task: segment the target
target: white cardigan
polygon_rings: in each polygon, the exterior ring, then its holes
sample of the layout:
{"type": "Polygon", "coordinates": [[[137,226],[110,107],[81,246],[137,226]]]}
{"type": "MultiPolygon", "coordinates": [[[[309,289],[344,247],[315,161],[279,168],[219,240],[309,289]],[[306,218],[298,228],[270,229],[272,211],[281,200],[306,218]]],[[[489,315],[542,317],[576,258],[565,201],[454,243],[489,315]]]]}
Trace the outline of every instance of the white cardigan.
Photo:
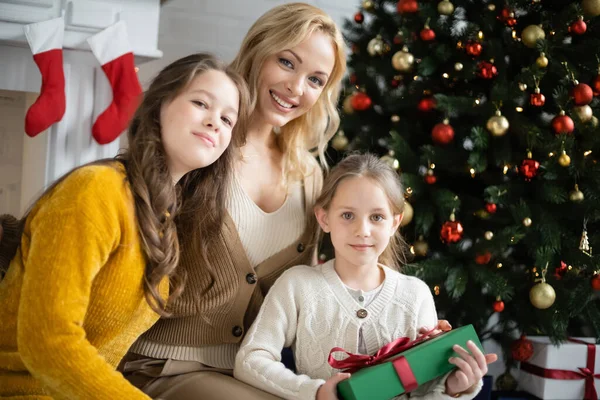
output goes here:
{"type": "MultiPolygon", "coordinates": [[[[334,347],[341,347],[352,353],[358,353],[359,332],[361,328],[369,355],[373,354],[384,345],[400,337],[416,338],[420,327],[434,327],[438,323],[433,297],[427,285],[417,278],[403,275],[384,266],[385,278],[380,294],[364,309],[349,293],[334,269],[334,259],[317,267],[296,266],[283,273],[270,290],[254,323],[247,333],[236,358],[234,376],[238,379],[282,398],[314,400],[319,387],[330,377],[339,371],[330,367],[327,361],[330,350],[334,347]],[[282,348],[292,346],[298,375],[288,369],[280,362],[282,348]]],[[[452,399],[444,393],[446,376],[421,386],[410,394],[411,399],[452,399]]],[[[479,382],[477,389],[472,393],[459,396],[465,400],[473,398],[480,390],[483,383],[479,382]]],[[[398,399],[408,399],[404,394],[398,399]]]]}

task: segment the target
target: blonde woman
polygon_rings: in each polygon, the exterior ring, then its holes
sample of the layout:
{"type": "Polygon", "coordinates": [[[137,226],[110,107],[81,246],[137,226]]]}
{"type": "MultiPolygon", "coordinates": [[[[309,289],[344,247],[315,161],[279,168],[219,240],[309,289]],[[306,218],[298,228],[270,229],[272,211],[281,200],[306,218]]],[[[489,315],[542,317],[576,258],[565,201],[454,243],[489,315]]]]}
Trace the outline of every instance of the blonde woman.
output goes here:
{"type": "Polygon", "coordinates": [[[194,240],[194,225],[181,230],[191,234],[182,236],[181,269],[187,272],[186,290],[173,304],[173,318],[163,318],[134,344],[121,366],[125,376],[151,397],[166,399],[266,399],[274,397],[232,378],[236,353],[247,330],[254,320],[269,288],[284,271],[293,265],[314,263],[318,228],[312,209],[322,187],[322,172],[311,150],[322,155],[328,141],[338,128],[339,118],[336,108],[340,84],[346,65],[344,44],[340,31],[331,18],[321,10],[308,4],[294,3],[275,7],[259,18],[250,29],[232,66],[247,80],[256,105],[241,152],[227,205],[227,214],[219,236],[210,242],[194,240]]]}

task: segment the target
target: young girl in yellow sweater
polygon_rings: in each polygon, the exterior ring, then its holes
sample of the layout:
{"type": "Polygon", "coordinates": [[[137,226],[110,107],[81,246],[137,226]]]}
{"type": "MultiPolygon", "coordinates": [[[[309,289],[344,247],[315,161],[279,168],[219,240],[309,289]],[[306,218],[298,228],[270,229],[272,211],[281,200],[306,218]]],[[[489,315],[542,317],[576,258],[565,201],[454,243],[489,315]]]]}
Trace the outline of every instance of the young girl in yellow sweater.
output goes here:
{"type": "Polygon", "coordinates": [[[25,219],[20,245],[0,285],[0,398],[43,399],[150,399],[116,372],[117,365],[132,343],[161,316],[169,315],[169,302],[181,292],[185,277],[175,273],[180,254],[176,225],[178,218],[193,221],[197,232],[217,231],[222,222],[225,201],[235,148],[242,144],[250,101],[245,83],[239,76],[208,55],[195,54],[176,61],[160,72],[150,86],[128,130],[129,149],[112,160],[103,160],[75,169],[49,188],[31,209],[25,219]]]}

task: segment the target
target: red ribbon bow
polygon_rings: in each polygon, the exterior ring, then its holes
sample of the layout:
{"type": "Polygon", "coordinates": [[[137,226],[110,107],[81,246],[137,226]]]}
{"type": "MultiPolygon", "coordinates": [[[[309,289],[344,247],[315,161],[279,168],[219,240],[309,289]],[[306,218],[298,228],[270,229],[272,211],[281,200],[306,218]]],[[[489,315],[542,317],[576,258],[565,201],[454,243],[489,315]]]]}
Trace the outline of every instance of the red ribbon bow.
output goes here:
{"type": "Polygon", "coordinates": [[[583,344],[587,346],[587,360],[585,368],[581,367],[579,369],[580,372],[567,370],[551,369],[547,369],[525,362],[521,364],[521,369],[529,373],[545,378],[563,380],[578,380],[585,379],[585,387],[584,400],[597,400],[598,398],[594,380],[596,378],[600,378],[600,374],[595,374],[595,368],[596,348],[595,344],[588,343],[574,338],[569,338],[568,340],[575,343],[583,344]]]}

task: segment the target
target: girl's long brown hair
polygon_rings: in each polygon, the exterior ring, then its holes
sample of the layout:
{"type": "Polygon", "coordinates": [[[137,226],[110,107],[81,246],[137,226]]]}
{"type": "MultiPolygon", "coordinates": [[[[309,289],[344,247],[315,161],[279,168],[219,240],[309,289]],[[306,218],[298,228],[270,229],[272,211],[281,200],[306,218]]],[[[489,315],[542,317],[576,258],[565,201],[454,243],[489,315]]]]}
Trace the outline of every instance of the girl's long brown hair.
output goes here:
{"type": "MultiPolygon", "coordinates": [[[[315,204],[315,208],[321,208],[328,211],[339,184],[344,180],[353,177],[364,177],[370,179],[381,187],[389,201],[391,210],[394,215],[401,215],[404,209],[404,202],[403,189],[398,174],[388,164],[371,154],[353,154],[345,158],[332,169],[324,181],[322,192],[315,204]]],[[[407,245],[397,229],[387,247],[379,258],[379,262],[399,271],[402,265],[406,263],[406,253],[407,245]]]]}
{"type": "MultiPolygon", "coordinates": [[[[238,74],[209,54],[198,53],[180,59],[165,67],[154,79],[145,93],[128,129],[128,148],[112,159],[99,160],[85,165],[113,165],[116,159],[124,165],[134,199],[139,232],[146,259],[146,266],[144,278],[144,292],[148,303],[160,316],[169,316],[168,306],[183,290],[186,275],[176,272],[180,253],[177,222],[185,220],[186,234],[202,235],[203,253],[220,230],[225,212],[225,202],[233,169],[234,153],[244,144],[249,114],[251,110],[249,93],[246,83],[238,74]],[[238,87],[240,101],[238,119],[233,131],[231,144],[217,160],[209,166],[189,172],[175,186],[167,166],[166,155],[161,138],[160,112],[163,105],[171,101],[185,89],[195,77],[208,70],[223,71],[238,87]],[[164,277],[170,277],[170,294],[167,301],[160,296],[159,286],[164,277]]],[[[63,181],[67,174],[47,188],[42,197],[63,181]]]]}

